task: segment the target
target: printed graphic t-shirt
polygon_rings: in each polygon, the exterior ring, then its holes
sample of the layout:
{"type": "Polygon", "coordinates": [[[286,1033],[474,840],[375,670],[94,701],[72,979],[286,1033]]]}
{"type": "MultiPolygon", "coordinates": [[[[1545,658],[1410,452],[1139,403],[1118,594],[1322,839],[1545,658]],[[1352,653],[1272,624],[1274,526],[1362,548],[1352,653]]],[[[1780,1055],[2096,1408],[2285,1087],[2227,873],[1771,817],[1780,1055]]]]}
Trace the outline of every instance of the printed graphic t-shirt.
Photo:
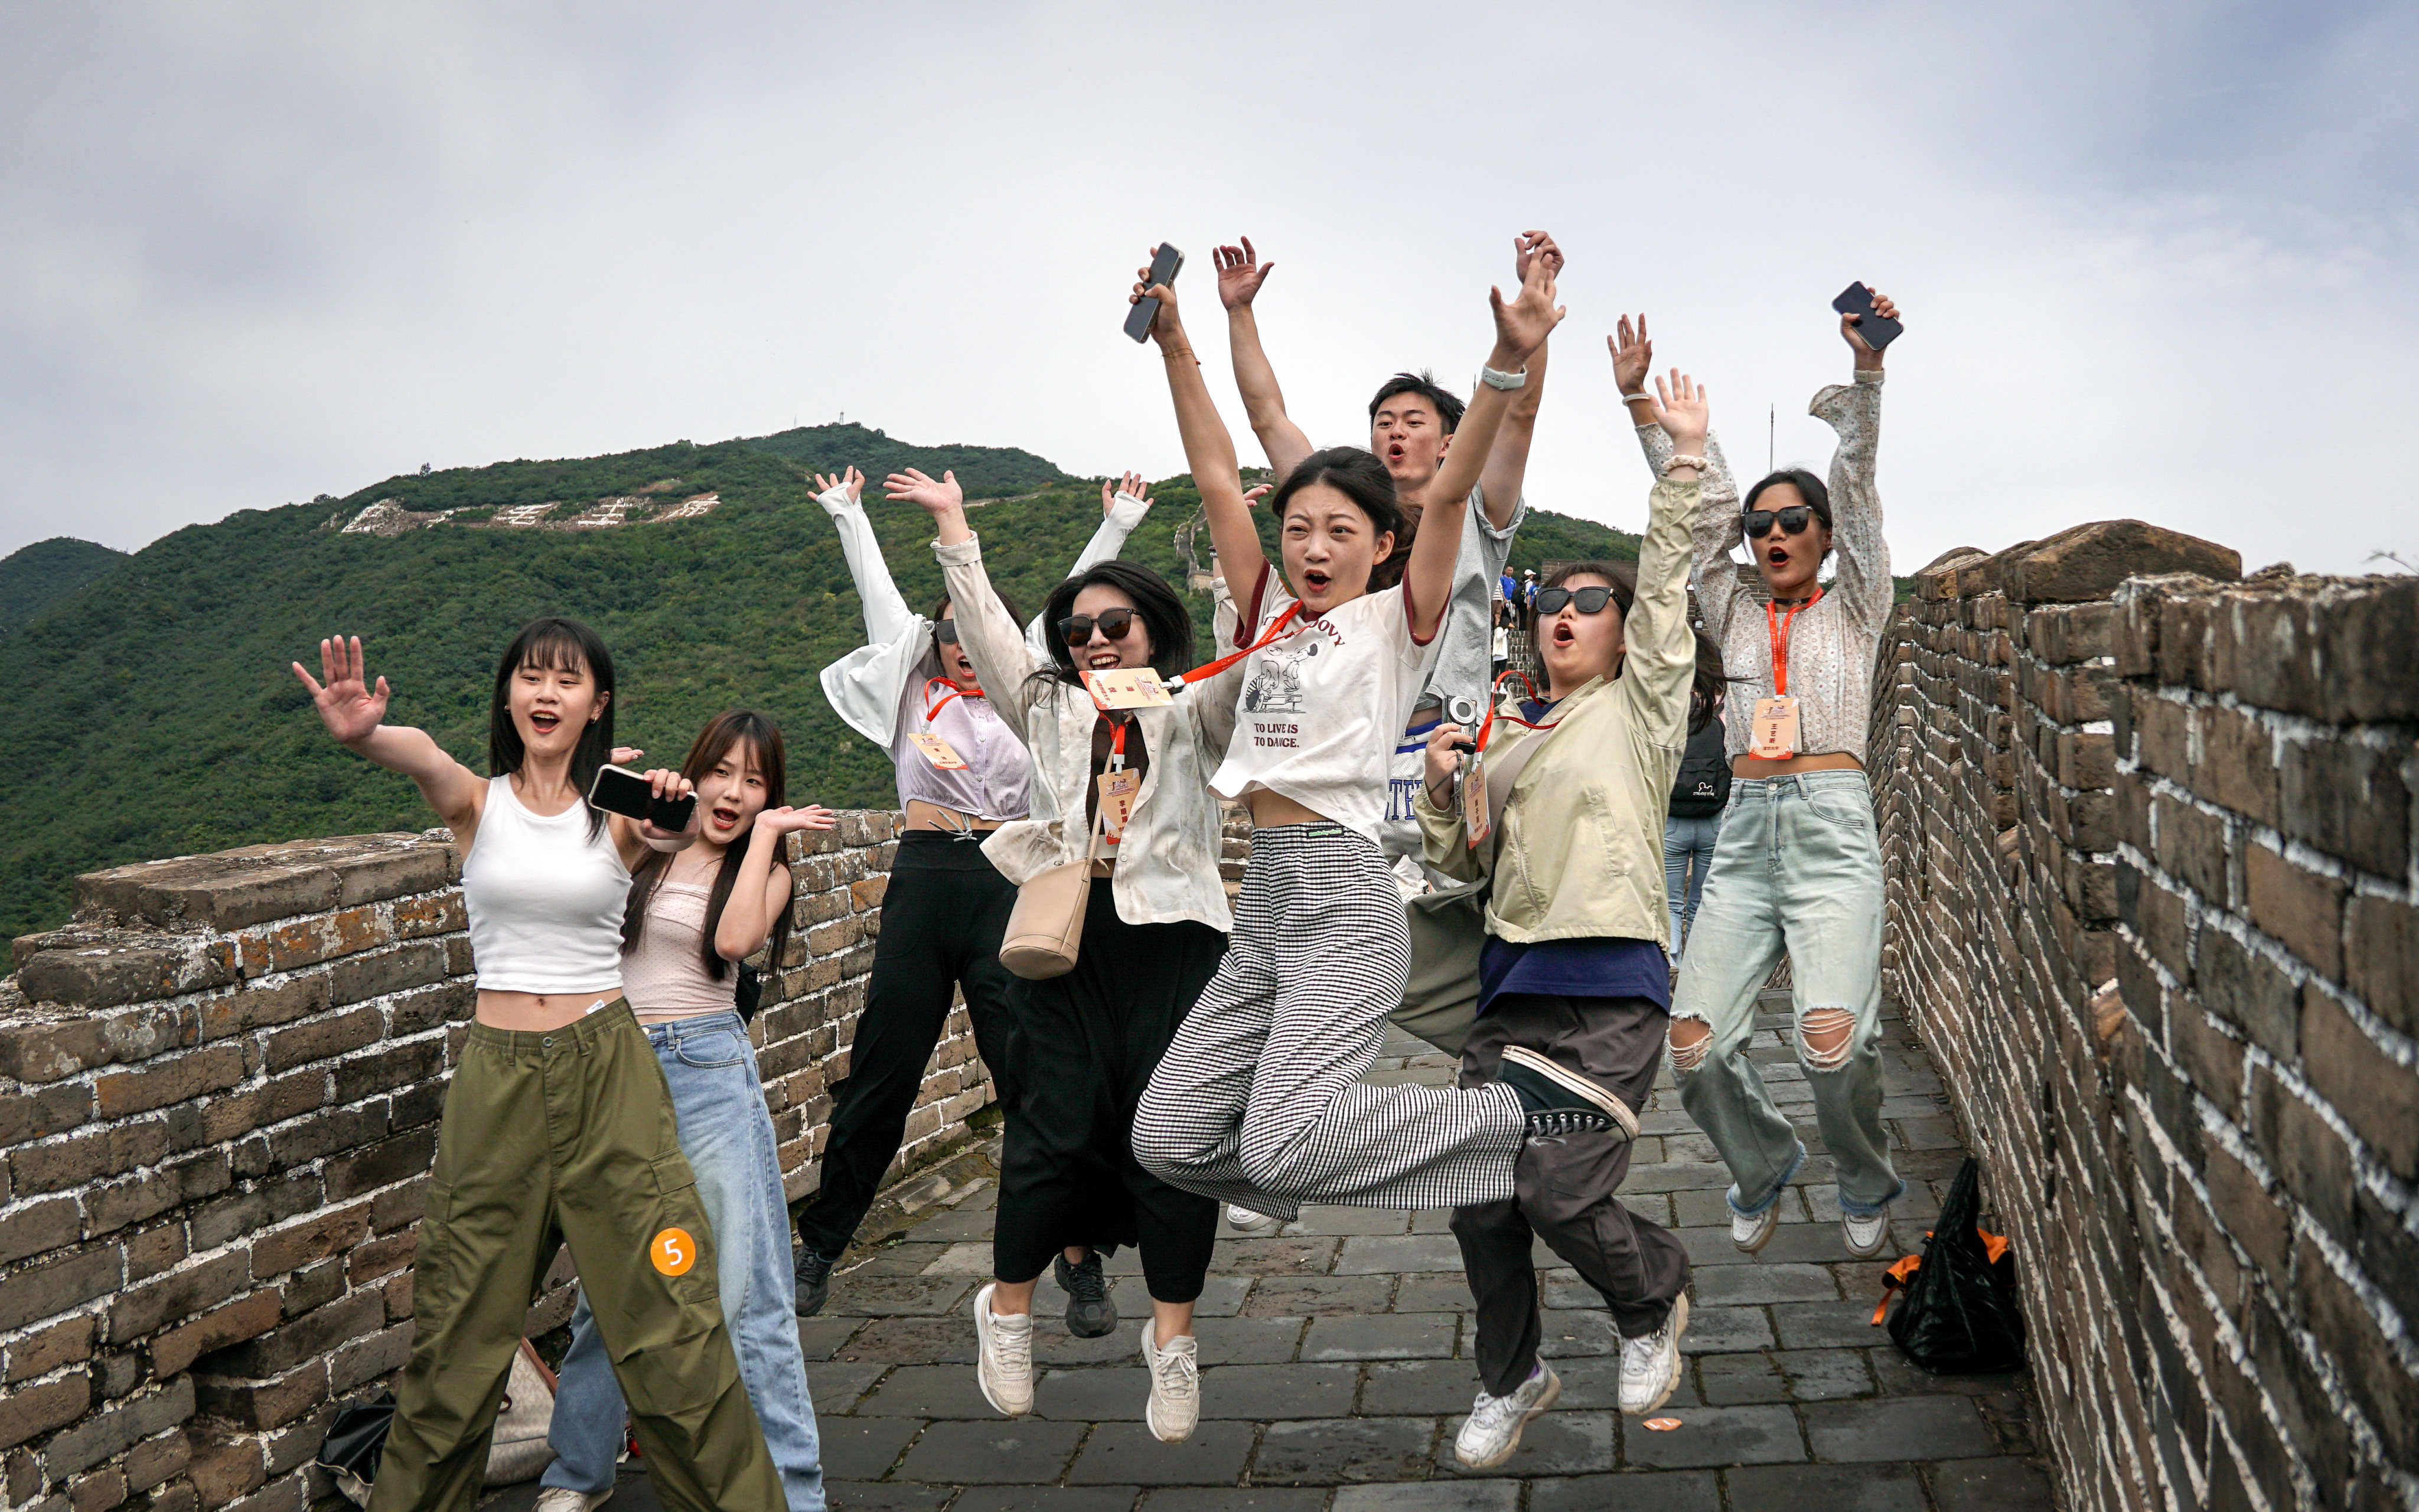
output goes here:
{"type": "MultiPolygon", "coordinates": [[[[1235,736],[1210,787],[1219,797],[1232,801],[1257,787],[1279,793],[1377,843],[1387,807],[1388,765],[1439,649],[1439,636],[1422,643],[1413,636],[1406,588],[1396,587],[1352,600],[1321,616],[1294,623],[1286,636],[1254,653],[1245,663],[1235,736]]],[[[1265,563],[1237,631],[1238,646],[1248,644],[1296,602],[1265,563]]]]}

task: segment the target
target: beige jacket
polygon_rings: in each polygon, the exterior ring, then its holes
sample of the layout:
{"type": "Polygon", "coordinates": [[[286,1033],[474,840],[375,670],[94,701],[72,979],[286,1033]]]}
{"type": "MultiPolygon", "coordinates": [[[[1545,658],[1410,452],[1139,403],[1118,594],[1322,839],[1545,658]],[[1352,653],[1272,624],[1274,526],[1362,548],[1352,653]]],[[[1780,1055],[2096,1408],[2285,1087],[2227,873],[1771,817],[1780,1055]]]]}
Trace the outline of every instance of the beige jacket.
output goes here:
{"type": "MultiPolygon", "coordinates": [[[[1085,690],[1030,675],[1049,662],[1033,649],[991,591],[977,538],[952,545],[934,544],[966,653],[997,712],[1033,756],[1031,817],[1001,825],[981,846],[985,855],[1009,882],[1019,885],[1050,867],[1081,859],[1088,849],[1086,803],[1092,782],[1092,733],[1100,712],[1085,690]]],[[[1119,918],[1131,924],[1195,922],[1230,933],[1233,922],[1220,870],[1223,814],[1208,785],[1232,737],[1243,663],[1177,694],[1173,705],[1132,711],[1150,756],[1111,883],[1119,918]]],[[[1235,613],[1222,585],[1214,595],[1220,645],[1234,632],[1235,613]]]]}
{"type": "Polygon", "coordinates": [[[1700,483],[1664,481],[1655,486],[1640,557],[1638,594],[1624,629],[1626,653],[1618,678],[1592,680],[1560,702],[1548,728],[1533,730],[1499,720],[1488,741],[1487,762],[1502,763],[1527,742],[1546,740],[1518,773],[1490,844],[1469,848],[1460,813],[1440,812],[1425,784],[1414,804],[1429,865],[1464,880],[1493,872],[1487,932],[1515,942],[1608,937],[1669,941],[1662,849],[1669,799],[1684,752],[1696,649],[1687,618],[1687,588],[1691,560],[1690,527],[1700,503],[1700,483]]]}

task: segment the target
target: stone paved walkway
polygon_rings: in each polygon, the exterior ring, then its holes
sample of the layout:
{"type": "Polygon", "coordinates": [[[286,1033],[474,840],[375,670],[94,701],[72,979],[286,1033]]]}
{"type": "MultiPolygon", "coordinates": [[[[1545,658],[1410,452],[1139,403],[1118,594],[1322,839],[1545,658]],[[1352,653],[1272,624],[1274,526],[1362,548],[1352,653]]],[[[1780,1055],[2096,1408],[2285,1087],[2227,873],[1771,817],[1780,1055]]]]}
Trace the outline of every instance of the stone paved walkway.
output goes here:
{"type": "MultiPolygon", "coordinates": [[[[1883,1263],[1847,1258],[1803,1075],[1785,1042],[1786,994],[1767,994],[1755,1058],[1813,1153],[1784,1202],[1782,1227],[1760,1257],[1742,1256],[1727,1240],[1723,1168],[1664,1080],[1647,1108],[1625,1201],[1681,1233],[1696,1263],[1686,1378],[1664,1412],[1682,1426],[1654,1432],[1615,1411],[1616,1361],[1595,1294],[1544,1249],[1545,1349],[1565,1382],[1559,1408],[1528,1427],[1520,1451],[1501,1471],[1471,1476],[1454,1466],[1450,1443],[1476,1387],[1470,1301],[1445,1213],[1317,1208],[1272,1238],[1222,1238],[1200,1312],[1204,1421],[1187,1444],[1159,1445],[1140,1421],[1148,1390],[1135,1342],[1149,1306],[1131,1253],[1111,1261],[1123,1325],[1108,1339],[1075,1340],[1058,1318],[1065,1298],[1046,1276],[1038,1299],[1036,1413],[1014,1422],[992,1413],[975,1385],[970,1297],[989,1274],[990,1184],[845,1263],[827,1315],[801,1321],[835,1506],[1053,1512],[1563,1512],[1629,1505],[1658,1512],[2025,1509],[2054,1505],[2031,1434],[2025,1377],[1932,1378],[1909,1366],[1870,1321],[1883,1263]]],[[[1894,1254],[1916,1247],[1964,1153],[1934,1072],[1892,1010],[1887,1041],[1888,1120],[1912,1192],[1897,1208],[1894,1254]]],[[[1390,1046],[1369,1080],[1450,1083],[1451,1064],[1410,1039],[1390,1046]]],[[[628,1474],[610,1512],[657,1512],[644,1477],[628,1474]]],[[[518,1512],[535,1494],[526,1486],[497,1499],[495,1512],[518,1512]]]]}

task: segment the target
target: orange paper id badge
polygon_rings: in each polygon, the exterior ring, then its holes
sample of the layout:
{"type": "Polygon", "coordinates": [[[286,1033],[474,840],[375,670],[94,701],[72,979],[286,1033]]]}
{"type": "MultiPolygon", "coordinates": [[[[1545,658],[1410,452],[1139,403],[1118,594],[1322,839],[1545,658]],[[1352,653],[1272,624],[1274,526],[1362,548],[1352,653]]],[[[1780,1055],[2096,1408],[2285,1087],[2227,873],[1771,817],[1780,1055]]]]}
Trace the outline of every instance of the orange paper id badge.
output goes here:
{"type": "Polygon", "coordinates": [[[1141,774],[1133,770],[1120,769],[1102,772],[1098,776],[1099,806],[1103,835],[1112,843],[1117,842],[1130,822],[1136,804],[1141,785],[1141,774]]]}
{"type": "Polygon", "coordinates": [[[1084,671],[1082,675],[1098,706],[1104,710],[1170,706],[1173,701],[1156,671],[1144,667],[1084,671]]]}
{"type": "Polygon", "coordinates": [[[1799,700],[1792,695],[1757,699],[1751,725],[1749,755],[1759,759],[1786,760],[1796,755],[1799,739],[1799,700]]]}
{"type": "Polygon", "coordinates": [[[1467,844],[1472,849],[1483,844],[1491,832],[1491,822],[1484,766],[1483,753],[1471,753],[1461,779],[1461,796],[1467,844]]]}
{"type": "Polygon", "coordinates": [[[935,734],[926,733],[914,733],[909,736],[910,741],[934,768],[942,770],[965,770],[968,765],[945,740],[935,734]]]}

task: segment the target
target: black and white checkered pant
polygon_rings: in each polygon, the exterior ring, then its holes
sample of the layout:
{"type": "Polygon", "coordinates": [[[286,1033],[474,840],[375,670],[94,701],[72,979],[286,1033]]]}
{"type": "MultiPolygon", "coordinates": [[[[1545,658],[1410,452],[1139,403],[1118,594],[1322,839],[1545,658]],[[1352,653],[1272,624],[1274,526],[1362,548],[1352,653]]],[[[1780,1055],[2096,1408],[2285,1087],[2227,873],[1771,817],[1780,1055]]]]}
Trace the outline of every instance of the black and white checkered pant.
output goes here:
{"type": "Polygon", "coordinates": [[[1378,846],[1338,825],[1312,824],[1256,829],[1226,955],[1150,1078],[1133,1126],[1132,1146],[1140,1164],[1170,1184],[1288,1219],[1302,1200],[1403,1208],[1453,1207],[1511,1199],[1525,1121],[1516,1093],[1501,1083],[1471,1089],[1362,1085],[1406,982],[1410,950],[1398,891],[1378,846]]]}

